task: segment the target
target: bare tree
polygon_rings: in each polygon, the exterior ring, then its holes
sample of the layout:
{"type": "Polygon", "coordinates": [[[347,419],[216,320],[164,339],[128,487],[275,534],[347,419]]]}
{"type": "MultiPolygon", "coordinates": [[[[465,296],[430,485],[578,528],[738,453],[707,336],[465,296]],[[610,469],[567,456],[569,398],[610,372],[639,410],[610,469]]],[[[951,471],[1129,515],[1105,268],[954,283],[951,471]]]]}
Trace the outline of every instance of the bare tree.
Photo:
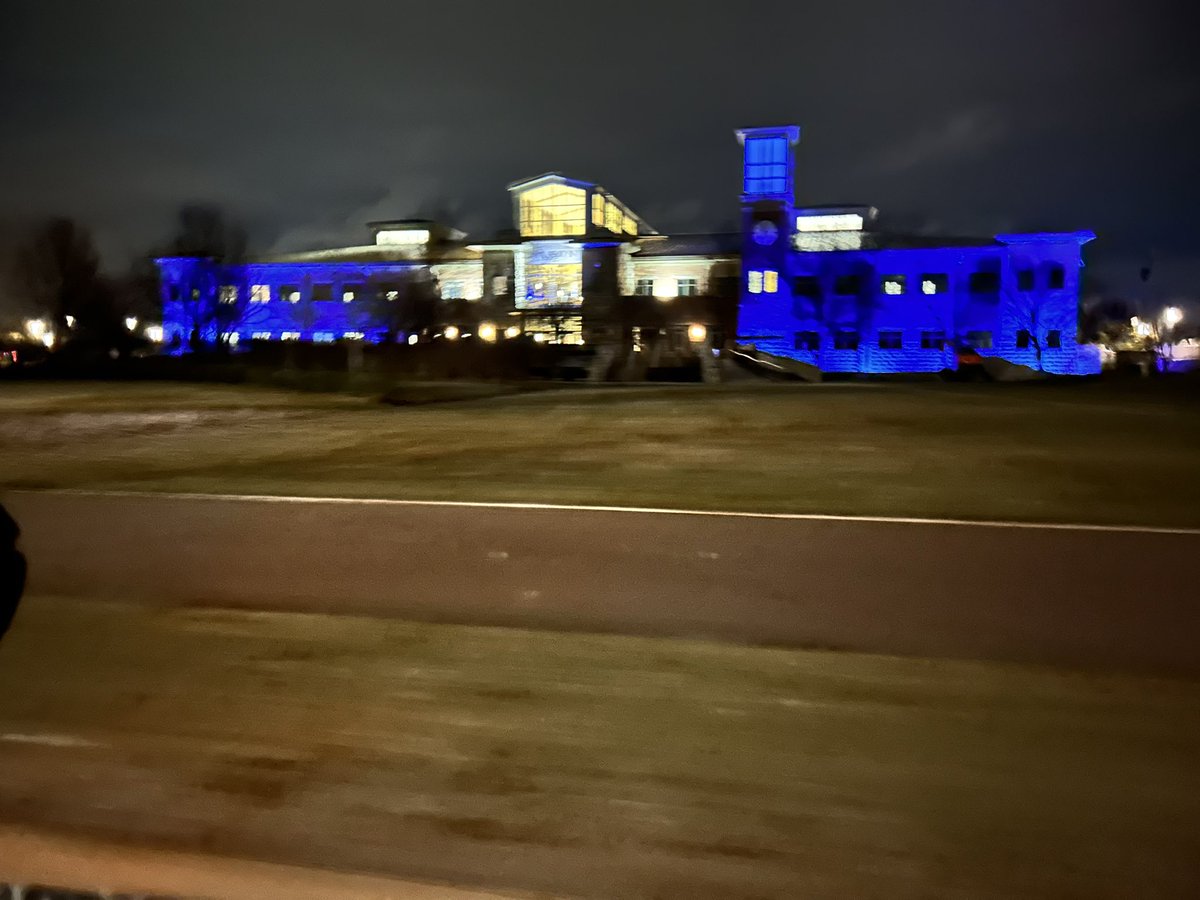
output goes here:
{"type": "Polygon", "coordinates": [[[17,250],[14,271],[14,282],[33,307],[48,317],[56,334],[66,335],[69,321],[78,321],[91,325],[107,314],[101,296],[101,277],[99,273],[99,258],[90,233],[82,226],[70,219],[61,217],[49,220],[38,228],[28,243],[17,250]]]}
{"type": "Polygon", "coordinates": [[[385,341],[392,342],[398,334],[423,333],[438,324],[441,302],[436,283],[428,271],[424,269],[409,269],[401,276],[399,281],[375,285],[377,291],[373,301],[373,319],[385,324],[385,341]]]}
{"type": "Polygon", "coordinates": [[[1024,291],[1008,288],[1003,293],[1007,319],[1017,330],[1018,334],[1024,332],[1026,339],[1035,352],[1036,371],[1044,371],[1043,357],[1048,331],[1055,324],[1048,319],[1048,299],[1042,291],[1024,291]]]}

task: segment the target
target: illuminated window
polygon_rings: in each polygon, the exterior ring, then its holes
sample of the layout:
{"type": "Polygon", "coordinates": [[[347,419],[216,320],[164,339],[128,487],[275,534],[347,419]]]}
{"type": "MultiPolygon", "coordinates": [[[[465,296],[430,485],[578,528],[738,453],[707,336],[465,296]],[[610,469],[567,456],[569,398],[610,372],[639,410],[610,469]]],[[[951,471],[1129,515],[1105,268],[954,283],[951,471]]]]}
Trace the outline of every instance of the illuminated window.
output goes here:
{"type": "Polygon", "coordinates": [[[272,340],[272,332],[267,331],[252,332],[252,340],[272,340]]]}
{"type": "Polygon", "coordinates": [[[285,341],[294,340],[299,340],[301,336],[300,332],[282,332],[280,335],[280,339],[285,341]]]}
{"type": "Polygon", "coordinates": [[[762,292],[763,284],[763,272],[760,270],[750,270],[747,275],[747,286],[748,292],[756,294],[762,292]]]}
{"type": "Polygon", "coordinates": [[[928,295],[934,295],[943,293],[947,290],[948,284],[948,276],[944,274],[927,274],[922,274],[922,293],[928,295]]]}
{"type": "Polygon", "coordinates": [[[744,192],[748,194],[780,194],[786,192],[788,139],[784,136],[747,137],[745,146],[744,192]]]}
{"type": "Polygon", "coordinates": [[[654,280],[651,278],[638,278],[635,283],[635,294],[641,296],[652,296],[654,292],[654,280]]]}
{"type": "Polygon", "coordinates": [[[219,301],[224,304],[233,304],[237,302],[238,298],[238,289],[236,285],[221,285],[219,293],[219,301]]]}
{"type": "Polygon", "coordinates": [[[893,330],[891,331],[880,331],[878,334],[878,344],[880,349],[887,350],[895,350],[902,349],[902,332],[893,330]]]}
{"type": "Polygon", "coordinates": [[[444,299],[462,299],[464,295],[462,281],[446,281],[441,286],[440,296],[444,299]]]}
{"type": "Polygon", "coordinates": [[[604,227],[605,223],[605,200],[603,195],[599,193],[595,193],[592,197],[592,213],[591,220],[593,225],[597,227],[604,227]]]}
{"type": "Polygon", "coordinates": [[[624,219],[624,215],[622,210],[618,204],[610,200],[606,203],[606,210],[605,227],[614,233],[619,234],[622,230],[624,219]]]}
{"type": "Polygon", "coordinates": [[[859,293],[861,286],[861,278],[857,275],[844,275],[835,279],[834,286],[834,292],[839,295],[855,295],[859,293]]]}
{"type": "Polygon", "coordinates": [[[265,284],[256,284],[251,287],[250,303],[262,303],[269,302],[271,298],[270,286],[265,284]]]}
{"type": "Polygon", "coordinates": [[[586,191],[572,186],[551,183],[528,189],[519,195],[519,225],[522,236],[555,236],[582,235],[586,229],[586,191]]]}
{"type": "Polygon", "coordinates": [[[624,233],[631,235],[637,235],[638,231],[636,220],[631,215],[625,215],[623,221],[624,233]]]}
{"type": "Polygon", "coordinates": [[[342,338],[348,340],[359,341],[363,340],[365,336],[363,332],[353,331],[343,333],[342,338]]]}
{"type": "Polygon", "coordinates": [[[1018,349],[1026,349],[1030,347],[1032,340],[1031,332],[1026,329],[1019,329],[1016,334],[1016,345],[1018,349]]]}
{"type": "Polygon", "coordinates": [[[793,286],[793,292],[796,296],[814,299],[820,298],[821,294],[819,281],[817,277],[813,276],[799,276],[794,279],[793,286]]]}
{"type": "Polygon", "coordinates": [[[903,275],[890,275],[883,278],[881,283],[883,292],[888,295],[903,295],[906,284],[906,277],[903,275]]]}
{"type": "Polygon", "coordinates": [[[993,345],[993,336],[991,331],[975,330],[966,332],[966,343],[970,346],[977,349],[990,349],[993,345]]]}
{"type": "Polygon", "coordinates": [[[382,300],[391,301],[396,301],[399,297],[398,285],[394,283],[382,283],[377,286],[377,297],[382,300]]]}
{"type": "Polygon", "coordinates": [[[834,349],[839,350],[857,350],[859,346],[859,332],[851,330],[843,330],[835,333],[834,338],[834,349]]]}
{"type": "Polygon", "coordinates": [[[805,351],[815,351],[819,349],[820,342],[818,333],[814,331],[801,331],[794,334],[794,349],[805,351]]]}
{"type": "Polygon", "coordinates": [[[334,334],[331,332],[314,332],[312,335],[312,341],[318,343],[332,343],[335,338],[334,334]]]}
{"type": "Polygon", "coordinates": [[[776,293],[778,290],[778,272],[774,270],[765,270],[763,273],[763,292],[768,293],[776,293]]]}
{"type": "Polygon", "coordinates": [[[679,278],[676,282],[676,286],[677,296],[694,296],[698,295],[698,283],[696,278],[679,278]]]}
{"type": "Polygon", "coordinates": [[[968,281],[968,288],[971,293],[978,294],[989,294],[996,293],[999,289],[1000,283],[999,274],[995,272],[983,271],[978,271],[970,274],[968,281]]]}
{"type": "Polygon", "coordinates": [[[356,283],[343,284],[342,297],[343,302],[351,302],[363,295],[364,291],[364,285],[356,283]]]}
{"type": "Polygon", "coordinates": [[[507,276],[501,275],[492,277],[492,292],[494,296],[505,296],[508,292],[508,280],[507,276]]]}
{"type": "Polygon", "coordinates": [[[943,349],[945,342],[945,336],[943,331],[923,331],[921,337],[921,349],[943,349]]]}
{"type": "Polygon", "coordinates": [[[1053,289],[1062,289],[1065,285],[1065,272],[1061,265],[1054,264],[1049,267],[1048,272],[1048,288],[1053,289]]]}
{"type": "Polygon", "coordinates": [[[1035,282],[1033,270],[1026,269],[1017,271],[1017,284],[1018,290],[1025,292],[1033,291],[1035,282]]]}
{"type": "Polygon", "coordinates": [[[282,285],[279,290],[279,296],[281,300],[294,303],[299,302],[300,298],[300,293],[298,287],[294,285],[282,285]]]}
{"type": "Polygon", "coordinates": [[[324,283],[312,285],[312,301],[328,301],[332,300],[332,284],[324,283]]]}
{"type": "Polygon", "coordinates": [[[1051,349],[1060,349],[1062,345],[1061,335],[1061,331],[1057,330],[1051,330],[1047,332],[1046,339],[1046,346],[1051,349]]]}

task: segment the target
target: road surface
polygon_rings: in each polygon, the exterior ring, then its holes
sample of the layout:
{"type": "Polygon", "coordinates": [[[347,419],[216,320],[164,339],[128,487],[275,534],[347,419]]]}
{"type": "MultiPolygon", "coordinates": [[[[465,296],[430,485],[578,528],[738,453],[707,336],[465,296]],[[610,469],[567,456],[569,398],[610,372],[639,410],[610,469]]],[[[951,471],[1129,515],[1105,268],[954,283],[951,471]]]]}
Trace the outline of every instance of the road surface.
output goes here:
{"type": "Polygon", "coordinates": [[[392,616],[417,620],[694,637],[935,657],[980,658],[1188,675],[1200,674],[1200,592],[1193,563],[1200,554],[1200,534],[1078,530],[664,514],[639,512],[386,503],[275,502],[259,499],[17,492],[3,498],[23,528],[33,594],[102,597],[171,606],[196,605],[392,616]]]}

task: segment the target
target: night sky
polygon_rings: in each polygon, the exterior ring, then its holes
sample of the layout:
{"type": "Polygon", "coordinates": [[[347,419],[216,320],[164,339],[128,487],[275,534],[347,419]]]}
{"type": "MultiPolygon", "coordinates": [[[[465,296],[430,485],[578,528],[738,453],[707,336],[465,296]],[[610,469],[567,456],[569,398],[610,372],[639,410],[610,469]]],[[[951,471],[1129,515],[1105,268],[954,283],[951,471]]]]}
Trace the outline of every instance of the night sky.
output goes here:
{"type": "Polygon", "coordinates": [[[1101,237],[1086,251],[1093,273],[1110,293],[1132,292],[1138,269],[1154,256],[1151,291],[1165,298],[1200,294],[1200,52],[1183,3],[1011,0],[765,2],[400,2],[77,2],[0,0],[0,241],[9,245],[36,216],[74,215],[92,227],[114,272],[170,234],[177,207],[191,201],[215,202],[249,227],[253,248],[261,251],[365,243],[367,220],[432,213],[478,235],[508,224],[507,182],[551,169],[605,185],[662,232],[733,228],[739,187],[739,149],[731,131],[741,125],[798,123],[803,130],[798,169],[802,203],[870,202],[897,226],[931,232],[1091,228],[1101,237]]]}

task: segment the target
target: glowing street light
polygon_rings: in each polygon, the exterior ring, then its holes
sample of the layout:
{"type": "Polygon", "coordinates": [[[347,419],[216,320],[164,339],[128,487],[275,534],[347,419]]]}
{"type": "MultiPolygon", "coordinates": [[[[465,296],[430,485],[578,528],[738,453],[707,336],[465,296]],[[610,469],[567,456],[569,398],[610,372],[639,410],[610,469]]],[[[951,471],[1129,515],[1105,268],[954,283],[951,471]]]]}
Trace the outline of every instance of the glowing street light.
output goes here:
{"type": "Polygon", "coordinates": [[[414,346],[419,342],[419,337],[417,333],[408,334],[407,341],[408,346],[414,346]]]}
{"type": "Polygon", "coordinates": [[[446,339],[452,341],[457,340],[460,335],[460,331],[455,325],[449,325],[444,330],[443,334],[446,339]]]}
{"type": "Polygon", "coordinates": [[[521,333],[520,327],[513,325],[505,329],[504,334],[506,338],[511,339],[518,337],[521,333]]]}
{"type": "Polygon", "coordinates": [[[707,338],[707,329],[703,324],[695,323],[688,326],[688,336],[690,341],[694,343],[701,343],[707,338]]]}
{"type": "Polygon", "coordinates": [[[45,336],[48,332],[47,323],[42,319],[33,319],[25,321],[25,328],[26,332],[31,339],[37,342],[42,342],[45,336]]]}
{"type": "Polygon", "coordinates": [[[76,320],[74,316],[70,315],[65,315],[65,323],[69,329],[74,327],[76,320]]]}
{"type": "Polygon", "coordinates": [[[162,343],[164,338],[164,328],[160,325],[149,325],[145,327],[143,334],[145,338],[152,343],[162,343]]]}
{"type": "Polygon", "coordinates": [[[134,331],[138,324],[138,319],[135,317],[128,317],[124,319],[125,328],[130,331],[134,331]]]}
{"type": "Polygon", "coordinates": [[[487,342],[495,342],[497,335],[497,331],[495,325],[488,323],[484,323],[479,326],[478,334],[481,339],[487,342]]]}
{"type": "Polygon", "coordinates": [[[1173,306],[1167,308],[1163,311],[1162,318],[1165,325],[1169,328],[1174,328],[1183,318],[1183,311],[1178,307],[1173,306]]]}

